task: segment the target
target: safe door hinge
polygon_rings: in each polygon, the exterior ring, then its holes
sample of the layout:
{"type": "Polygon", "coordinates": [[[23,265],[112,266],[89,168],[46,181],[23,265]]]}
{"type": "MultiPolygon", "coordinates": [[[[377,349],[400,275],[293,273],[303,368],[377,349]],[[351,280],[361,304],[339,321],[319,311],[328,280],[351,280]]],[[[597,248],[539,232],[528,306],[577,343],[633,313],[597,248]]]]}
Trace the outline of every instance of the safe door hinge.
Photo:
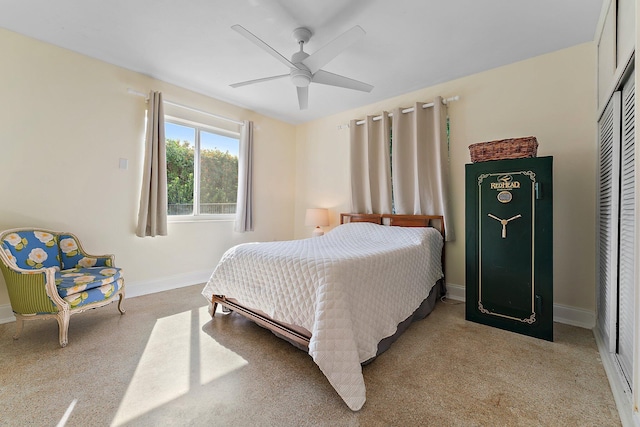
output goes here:
{"type": "Polygon", "coordinates": [[[535,304],[536,312],[540,314],[540,315],[542,314],[543,304],[542,297],[539,295],[535,295],[535,304]]]}

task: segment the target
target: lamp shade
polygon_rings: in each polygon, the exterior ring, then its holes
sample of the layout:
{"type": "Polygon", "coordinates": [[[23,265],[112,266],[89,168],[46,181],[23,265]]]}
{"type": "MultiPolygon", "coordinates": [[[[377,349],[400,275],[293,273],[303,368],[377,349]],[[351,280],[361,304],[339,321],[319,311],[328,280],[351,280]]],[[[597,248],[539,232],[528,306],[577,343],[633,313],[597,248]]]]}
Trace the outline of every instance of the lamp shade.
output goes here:
{"type": "Polygon", "coordinates": [[[329,226],[329,220],[328,209],[322,208],[310,208],[306,210],[305,221],[305,226],[312,226],[316,227],[321,226],[329,226]]]}

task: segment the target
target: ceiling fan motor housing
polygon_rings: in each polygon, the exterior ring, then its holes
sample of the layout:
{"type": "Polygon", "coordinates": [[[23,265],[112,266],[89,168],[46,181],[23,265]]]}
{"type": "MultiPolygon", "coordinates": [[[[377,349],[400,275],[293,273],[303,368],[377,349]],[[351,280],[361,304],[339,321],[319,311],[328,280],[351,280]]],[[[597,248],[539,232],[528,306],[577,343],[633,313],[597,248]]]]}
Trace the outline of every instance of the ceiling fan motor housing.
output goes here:
{"type": "Polygon", "coordinates": [[[292,68],[290,74],[291,80],[295,86],[300,87],[305,87],[309,86],[310,82],[311,82],[312,76],[311,72],[307,69],[300,69],[292,68]]]}

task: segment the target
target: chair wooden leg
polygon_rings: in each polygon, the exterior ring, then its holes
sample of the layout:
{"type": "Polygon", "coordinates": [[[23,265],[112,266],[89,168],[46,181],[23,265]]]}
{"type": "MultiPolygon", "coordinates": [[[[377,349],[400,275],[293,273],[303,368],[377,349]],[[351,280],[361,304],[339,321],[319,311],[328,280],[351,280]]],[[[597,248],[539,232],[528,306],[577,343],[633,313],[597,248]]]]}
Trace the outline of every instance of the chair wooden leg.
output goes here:
{"type": "Polygon", "coordinates": [[[13,337],[13,339],[18,339],[23,329],[24,321],[21,315],[16,315],[16,331],[13,337]]]}
{"type": "Polygon", "coordinates": [[[209,314],[210,314],[212,318],[216,315],[215,314],[217,307],[218,303],[216,302],[211,302],[213,303],[209,305],[209,314]]]}
{"type": "Polygon", "coordinates": [[[121,314],[125,314],[125,310],[122,305],[123,305],[124,297],[124,293],[120,293],[119,297],[118,306],[118,310],[119,310],[121,314]]]}
{"type": "Polygon", "coordinates": [[[70,315],[69,311],[63,310],[57,314],[56,318],[58,322],[59,328],[59,340],[61,347],[65,348],[68,343],[68,330],[70,315]]]}

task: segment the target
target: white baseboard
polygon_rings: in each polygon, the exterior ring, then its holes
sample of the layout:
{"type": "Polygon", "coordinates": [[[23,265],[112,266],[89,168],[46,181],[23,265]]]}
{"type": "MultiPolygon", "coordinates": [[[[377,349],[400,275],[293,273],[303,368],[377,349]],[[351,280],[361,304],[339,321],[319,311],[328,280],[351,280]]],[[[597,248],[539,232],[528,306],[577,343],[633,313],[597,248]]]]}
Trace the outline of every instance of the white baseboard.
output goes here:
{"type": "Polygon", "coordinates": [[[8,323],[16,320],[15,319],[15,318],[10,304],[3,304],[5,305],[0,305],[0,324],[8,323]]]}
{"type": "Polygon", "coordinates": [[[460,285],[447,283],[446,286],[447,292],[446,296],[447,298],[455,300],[464,302],[465,300],[465,287],[460,285]]]}
{"type": "Polygon", "coordinates": [[[131,298],[179,288],[198,284],[207,282],[211,276],[213,268],[176,275],[170,276],[138,282],[126,283],[126,297],[131,298]]]}
{"type": "Polygon", "coordinates": [[[613,353],[610,353],[601,338],[597,328],[593,328],[593,332],[600,355],[616,405],[623,427],[634,427],[638,425],[637,419],[634,415],[630,389],[626,383],[622,378],[622,373],[613,353]]]}
{"type": "MultiPolygon", "coordinates": [[[[163,291],[170,290],[202,283],[203,285],[207,282],[211,275],[213,268],[182,274],[155,279],[139,282],[126,282],[126,298],[132,298],[163,291]]],[[[0,324],[11,322],[15,320],[10,304],[0,305],[0,324]]]]}
{"type": "MultiPolygon", "coordinates": [[[[595,326],[595,312],[580,308],[567,306],[559,304],[554,304],[553,309],[553,320],[556,322],[584,328],[589,329],[593,329],[595,326]]],[[[446,285],[447,291],[447,297],[454,300],[465,301],[465,287],[460,285],[447,283],[446,285]]]]}
{"type": "Polygon", "coordinates": [[[595,312],[580,308],[567,306],[559,304],[554,304],[554,321],[557,322],[588,329],[593,329],[595,326],[595,312]]]}
{"type": "MultiPolygon", "coordinates": [[[[126,297],[129,298],[151,294],[157,292],[175,289],[207,282],[212,273],[211,269],[192,272],[139,282],[127,283],[126,297]]],[[[584,328],[591,329],[595,328],[595,313],[584,309],[566,306],[558,304],[554,304],[554,321],[584,328]]],[[[447,292],[447,298],[460,301],[465,301],[465,287],[460,285],[448,283],[446,284],[447,292]]],[[[15,321],[10,304],[0,305],[0,324],[15,321]]]]}

